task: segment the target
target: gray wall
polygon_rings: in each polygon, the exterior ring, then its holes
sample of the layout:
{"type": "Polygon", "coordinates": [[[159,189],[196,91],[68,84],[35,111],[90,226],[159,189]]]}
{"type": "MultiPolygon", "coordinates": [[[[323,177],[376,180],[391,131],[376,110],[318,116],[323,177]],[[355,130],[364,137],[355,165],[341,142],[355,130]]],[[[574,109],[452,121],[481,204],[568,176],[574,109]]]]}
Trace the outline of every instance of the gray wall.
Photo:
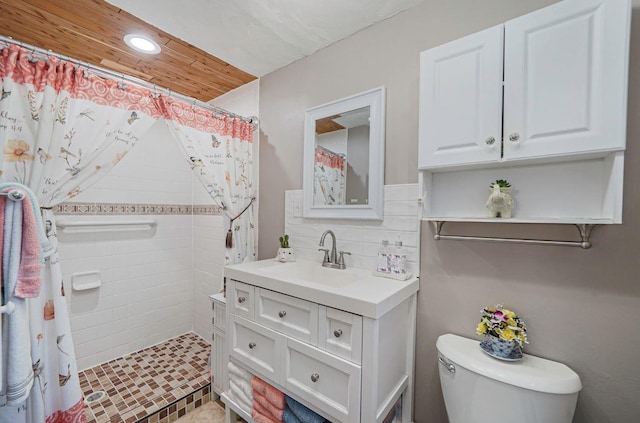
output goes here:
{"type": "MultiPolygon", "coordinates": [[[[446,421],[437,372],[435,341],[440,334],[449,332],[472,337],[481,307],[497,302],[508,304],[523,316],[529,327],[530,341],[527,352],[565,363],[579,373],[584,384],[574,421],[578,423],[637,422],[640,418],[640,250],[637,243],[640,232],[640,191],[636,185],[640,177],[640,148],[635,140],[640,136],[640,82],[633,78],[640,73],[640,5],[634,5],[631,52],[628,143],[624,198],[624,224],[595,229],[592,250],[564,247],[512,245],[432,240],[431,227],[425,222],[422,226],[421,290],[419,294],[416,361],[415,422],[420,423],[438,423],[446,421]]],[[[260,106],[261,115],[260,180],[260,258],[274,257],[284,225],[284,190],[302,188],[303,116],[307,108],[382,85],[387,89],[387,118],[385,183],[417,183],[418,83],[419,51],[485,28],[555,2],[551,0],[514,1],[510,0],[427,0],[422,5],[382,22],[261,79],[260,106]]],[[[447,229],[453,233],[560,238],[575,238],[577,232],[571,227],[544,225],[451,225],[447,229]]],[[[508,411],[509,406],[496,401],[496,408],[508,411]]]]}

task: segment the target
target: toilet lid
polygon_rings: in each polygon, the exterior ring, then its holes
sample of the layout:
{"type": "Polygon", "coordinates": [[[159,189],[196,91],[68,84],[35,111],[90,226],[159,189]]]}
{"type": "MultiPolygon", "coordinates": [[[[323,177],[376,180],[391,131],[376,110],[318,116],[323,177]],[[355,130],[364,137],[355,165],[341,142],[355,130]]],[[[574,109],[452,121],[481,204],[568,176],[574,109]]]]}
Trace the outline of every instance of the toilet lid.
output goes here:
{"type": "Polygon", "coordinates": [[[491,357],[479,349],[479,341],[466,338],[451,334],[446,334],[439,337],[436,344],[437,348],[441,355],[449,361],[470,371],[501,382],[531,390],[553,394],[572,394],[580,391],[582,387],[579,376],[572,370],[564,364],[525,354],[523,360],[515,362],[502,361],[491,357]]]}

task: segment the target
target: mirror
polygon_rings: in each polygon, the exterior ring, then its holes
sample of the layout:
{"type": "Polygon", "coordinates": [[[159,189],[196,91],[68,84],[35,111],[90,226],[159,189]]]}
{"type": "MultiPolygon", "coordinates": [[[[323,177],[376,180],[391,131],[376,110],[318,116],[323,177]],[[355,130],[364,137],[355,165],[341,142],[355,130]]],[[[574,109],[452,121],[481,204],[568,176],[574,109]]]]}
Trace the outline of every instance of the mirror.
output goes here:
{"type": "Polygon", "coordinates": [[[304,198],[304,217],[313,217],[353,219],[383,219],[385,95],[384,87],[375,89],[306,110],[305,118],[304,147],[304,178],[303,182],[304,198]]]}

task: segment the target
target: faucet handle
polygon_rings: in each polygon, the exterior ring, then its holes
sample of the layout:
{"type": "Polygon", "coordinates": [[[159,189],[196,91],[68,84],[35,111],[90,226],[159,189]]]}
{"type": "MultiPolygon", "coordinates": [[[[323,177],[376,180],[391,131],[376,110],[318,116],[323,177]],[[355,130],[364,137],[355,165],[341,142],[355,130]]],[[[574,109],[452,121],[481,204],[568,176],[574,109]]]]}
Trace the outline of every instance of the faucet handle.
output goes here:
{"type": "Polygon", "coordinates": [[[345,265],[344,260],[344,254],[351,255],[351,253],[346,251],[340,251],[339,254],[339,256],[337,264],[343,266],[345,265]]]}
{"type": "Polygon", "coordinates": [[[323,248],[319,248],[318,251],[323,251],[324,253],[323,263],[328,263],[329,261],[329,249],[323,248]]]}

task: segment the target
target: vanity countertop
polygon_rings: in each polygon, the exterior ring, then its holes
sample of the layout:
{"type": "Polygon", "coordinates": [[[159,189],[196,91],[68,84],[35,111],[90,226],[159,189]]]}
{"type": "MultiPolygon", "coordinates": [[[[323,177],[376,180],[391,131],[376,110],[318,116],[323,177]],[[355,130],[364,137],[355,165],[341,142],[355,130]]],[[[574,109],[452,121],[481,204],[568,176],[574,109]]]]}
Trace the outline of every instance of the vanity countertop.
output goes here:
{"type": "Polygon", "coordinates": [[[280,292],[296,297],[353,313],[376,319],[383,315],[419,290],[419,281],[416,276],[404,281],[374,276],[371,271],[352,268],[341,270],[322,267],[320,263],[302,260],[294,262],[283,263],[269,259],[226,266],[223,276],[263,288],[280,292]]]}

